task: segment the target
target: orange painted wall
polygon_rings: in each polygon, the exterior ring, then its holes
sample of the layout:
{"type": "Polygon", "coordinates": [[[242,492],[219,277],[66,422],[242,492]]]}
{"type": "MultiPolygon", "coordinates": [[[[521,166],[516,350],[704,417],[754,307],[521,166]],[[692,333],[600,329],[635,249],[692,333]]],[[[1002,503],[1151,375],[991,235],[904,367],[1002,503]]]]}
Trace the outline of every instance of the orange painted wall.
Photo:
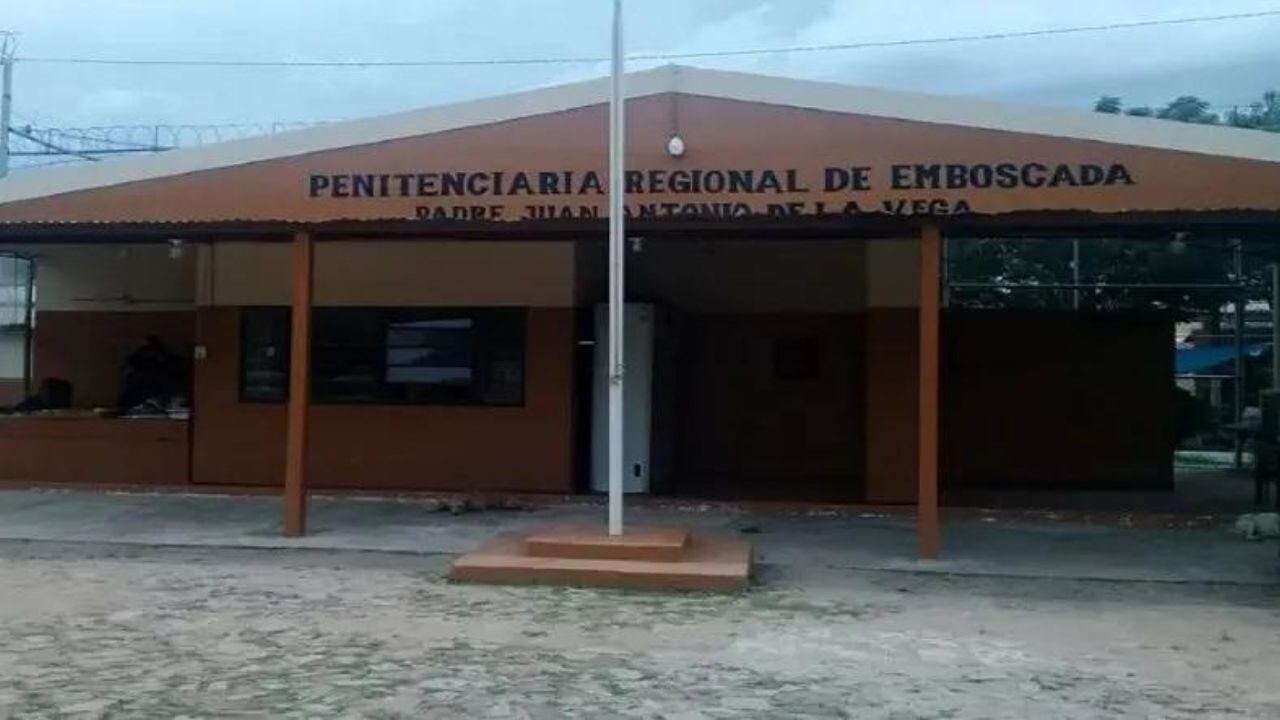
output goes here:
{"type": "MultiPolygon", "coordinates": [[[[468,491],[564,492],[572,491],[572,355],[575,346],[573,309],[530,309],[526,329],[526,404],[522,407],[312,405],[308,477],[312,488],[417,489],[468,491]]],[[[202,339],[209,349],[208,358],[196,364],[196,383],[193,481],[197,483],[273,485],[282,483],[284,459],[285,405],[241,403],[238,396],[239,310],[234,308],[201,309],[202,339]]]]}
{"type": "MultiPolygon", "coordinates": [[[[630,198],[632,203],[746,202],[758,213],[769,203],[824,201],[833,209],[852,199],[865,209],[882,209],[885,200],[966,200],[976,213],[1057,210],[1108,212],[1187,210],[1280,209],[1280,164],[1108,143],[664,93],[627,102],[627,168],[661,170],[704,168],[793,168],[809,191],[755,194],[688,194],[658,192],[630,198]],[[1125,164],[1134,184],[1082,186],[899,190],[892,187],[890,168],[896,164],[1030,164],[1125,164]],[[873,167],[871,190],[822,192],[825,167],[873,167]],[[674,118],[689,152],[675,159],[665,151],[674,118]]],[[[607,106],[597,105],[556,113],[165,178],[153,179],[0,205],[0,222],[104,222],[380,219],[414,219],[417,207],[501,204],[504,220],[520,219],[526,204],[588,205],[604,214],[606,195],[505,195],[363,198],[310,196],[308,179],[311,174],[501,171],[508,177],[522,171],[607,172],[607,106]]]]}
{"type": "Polygon", "coordinates": [[[118,419],[58,417],[0,417],[0,480],[38,483],[81,483],[99,485],[181,485],[188,481],[188,442],[187,423],[179,420],[153,419],[118,419]]]}
{"type": "MultiPolygon", "coordinates": [[[[149,419],[112,419],[92,417],[14,417],[0,418],[0,479],[36,483],[82,483],[102,485],[179,485],[188,482],[189,435],[187,423],[179,420],[149,419]]],[[[158,335],[174,353],[188,353],[194,325],[193,312],[117,312],[39,311],[34,334],[33,391],[38,389],[40,378],[55,377],[70,381],[73,386],[73,404],[78,408],[115,407],[120,390],[121,366],[126,356],[144,342],[148,334],[158,335]]],[[[21,395],[20,380],[13,389],[15,395],[21,395]]]]}
{"type": "MultiPolygon", "coordinates": [[[[950,313],[944,319],[942,449],[943,486],[955,489],[984,484],[1031,486],[1166,487],[1171,477],[1172,428],[1169,324],[1159,317],[1075,318],[1067,313],[950,313]]],[[[574,310],[533,308],[528,312],[526,405],[520,408],[313,405],[310,466],[312,487],[547,492],[572,492],[574,310]]],[[[0,420],[0,478],[44,482],[171,484],[187,482],[187,434],[183,422],[14,418],[0,420]]],[[[238,402],[239,309],[201,309],[198,336],[209,347],[209,358],[196,363],[191,481],[209,484],[278,485],[283,475],[285,405],[238,402]]],[[[915,490],[915,410],[916,314],[912,309],[872,308],[862,321],[849,317],[851,337],[862,334],[862,361],[849,366],[864,381],[865,424],[848,417],[850,458],[865,452],[865,501],[912,502],[915,490]]],[[[189,313],[67,313],[42,314],[43,344],[37,344],[37,367],[62,369],[79,386],[94,387],[109,401],[116,391],[114,367],[133,344],[122,339],[170,324],[170,341],[197,326],[189,313]]],[[[782,447],[752,447],[748,466],[787,468],[782,447]]],[[[858,494],[859,478],[850,475],[837,494],[806,486],[804,496],[858,494]]],[[[734,433],[732,423],[717,423],[711,439],[734,433]]],[[[711,493],[740,497],[732,486],[711,493]]]]}
{"type": "MultiPolygon", "coordinates": [[[[1071,313],[955,311],[944,313],[941,362],[940,475],[944,491],[978,486],[1099,488],[1141,487],[1154,489],[1171,488],[1174,438],[1172,396],[1172,321],[1159,315],[1075,316],[1071,313]]],[[[872,309],[867,315],[867,498],[869,502],[906,503],[915,501],[917,318],[915,310],[872,309]]]]}
{"type": "Polygon", "coordinates": [[[866,413],[866,501],[874,503],[899,503],[914,502],[916,497],[918,316],[915,309],[872,308],[866,313],[865,331],[866,413]]]}
{"type": "Polygon", "coordinates": [[[1175,441],[1173,379],[1173,319],[1159,314],[1076,315],[1068,312],[951,312],[944,321],[941,460],[944,489],[980,486],[1171,489],[1172,485],[1172,454],[1175,441]]]}
{"type": "Polygon", "coordinates": [[[189,353],[195,325],[194,312],[147,312],[39,311],[33,338],[33,391],[37,389],[41,379],[53,377],[70,381],[73,386],[73,404],[77,407],[116,407],[121,387],[121,369],[126,357],[144,343],[149,334],[157,335],[172,352],[185,355],[189,353]]]}
{"type": "Polygon", "coordinates": [[[683,321],[675,391],[676,493],[699,497],[837,502],[859,502],[864,496],[863,317],[856,314],[726,315],[691,315],[683,321]],[[812,376],[780,377],[776,365],[779,342],[811,342],[815,360],[812,376]]]}

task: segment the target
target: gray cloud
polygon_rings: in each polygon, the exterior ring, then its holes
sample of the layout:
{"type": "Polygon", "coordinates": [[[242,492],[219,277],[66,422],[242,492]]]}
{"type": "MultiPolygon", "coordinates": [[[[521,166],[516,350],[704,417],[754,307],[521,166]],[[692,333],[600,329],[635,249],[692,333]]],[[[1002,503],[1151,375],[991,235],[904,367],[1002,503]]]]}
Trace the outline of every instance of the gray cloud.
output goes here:
{"type": "MultiPolygon", "coordinates": [[[[22,33],[20,54],[30,56],[176,57],[274,59],[392,59],[607,55],[610,3],[600,0],[437,0],[426,2],[339,2],[331,0],[116,0],[46,0],[21,4],[11,0],[0,22],[22,33]]],[[[1222,106],[1243,102],[1280,83],[1279,18],[991,42],[699,60],[700,65],[939,93],[976,95],[1032,103],[1086,107],[1098,94],[1119,94],[1137,103],[1158,103],[1180,94],[1199,94],[1222,106]]],[[[15,108],[19,121],[68,125],[249,122],[356,117],[513,90],[601,72],[604,68],[555,66],[417,69],[372,68],[355,70],[93,67],[24,64],[18,67],[15,108]]],[[[1275,2],[1178,0],[1075,0],[1071,3],[994,0],[961,3],[939,0],[631,0],[628,5],[628,48],[636,52],[678,52],[940,36],[1271,9],[1275,2]]]]}

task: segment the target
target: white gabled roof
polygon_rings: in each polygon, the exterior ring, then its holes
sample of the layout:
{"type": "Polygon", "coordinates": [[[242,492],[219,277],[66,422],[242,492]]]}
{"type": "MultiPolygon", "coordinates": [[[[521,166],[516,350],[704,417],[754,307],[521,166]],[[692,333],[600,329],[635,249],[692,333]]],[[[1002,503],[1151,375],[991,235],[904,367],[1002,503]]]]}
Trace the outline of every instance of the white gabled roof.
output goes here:
{"type": "MultiPolygon", "coordinates": [[[[690,95],[931,123],[1119,144],[1280,163],[1280,135],[1257,131],[1080,111],[1024,106],[962,98],[893,91],[831,83],[671,65],[627,74],[626,91],[630,99],[672,92],[690,95]]],[[[608,77],[276,134],[88,164],[23,171],[0,181],[0,203],[10,202],[399,139],[597,105],[608,101],[608,77]]]]}

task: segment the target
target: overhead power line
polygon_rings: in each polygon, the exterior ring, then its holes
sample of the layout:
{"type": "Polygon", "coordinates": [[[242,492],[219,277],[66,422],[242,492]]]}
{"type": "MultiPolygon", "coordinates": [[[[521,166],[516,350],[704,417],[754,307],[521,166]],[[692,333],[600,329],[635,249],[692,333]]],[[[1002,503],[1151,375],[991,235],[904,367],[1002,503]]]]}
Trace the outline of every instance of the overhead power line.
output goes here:
{"type": "MultiPolygon", "coordinates": [[[[1112,31],[1141,28],[1256,19],[1280,16],[1280,9],[1261,11],[1064,27],[937,37],[731,50],[666,53],[641,53],[626,56],[629,61],[663,61],[794,53],[803,53],[950,44],[1112,31]]],[[[606,56],[586,56],[494,59],[368,60],[277,61],[269,60],[216,60],[185,58],[141,59],[62,56],[21,56],[18,60],[29,63],[93,65],[213,67],[244,68],[394,68],[593,64],[610,61],[606,56]]]]}

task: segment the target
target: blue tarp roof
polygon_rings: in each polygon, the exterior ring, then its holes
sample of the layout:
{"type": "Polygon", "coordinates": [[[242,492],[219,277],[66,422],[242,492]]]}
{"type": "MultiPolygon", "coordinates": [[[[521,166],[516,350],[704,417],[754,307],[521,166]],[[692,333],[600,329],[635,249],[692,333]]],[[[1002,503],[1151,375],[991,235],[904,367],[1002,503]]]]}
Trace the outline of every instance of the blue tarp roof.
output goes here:
{"type": "MultiPolygon", "coordinates": [[[[1202,373],[1234,361],[1235,353],[1235,345],[1214,345],[1199,347],[1180,347],[1176,349],[1175,362],[1176,373],[1202,373]]],[[[1244,349],[1247,356],[1252,357],[1260,357],[1269,351],[1271,343],[1257,343],[1246,345],[1244,349]]]]}

